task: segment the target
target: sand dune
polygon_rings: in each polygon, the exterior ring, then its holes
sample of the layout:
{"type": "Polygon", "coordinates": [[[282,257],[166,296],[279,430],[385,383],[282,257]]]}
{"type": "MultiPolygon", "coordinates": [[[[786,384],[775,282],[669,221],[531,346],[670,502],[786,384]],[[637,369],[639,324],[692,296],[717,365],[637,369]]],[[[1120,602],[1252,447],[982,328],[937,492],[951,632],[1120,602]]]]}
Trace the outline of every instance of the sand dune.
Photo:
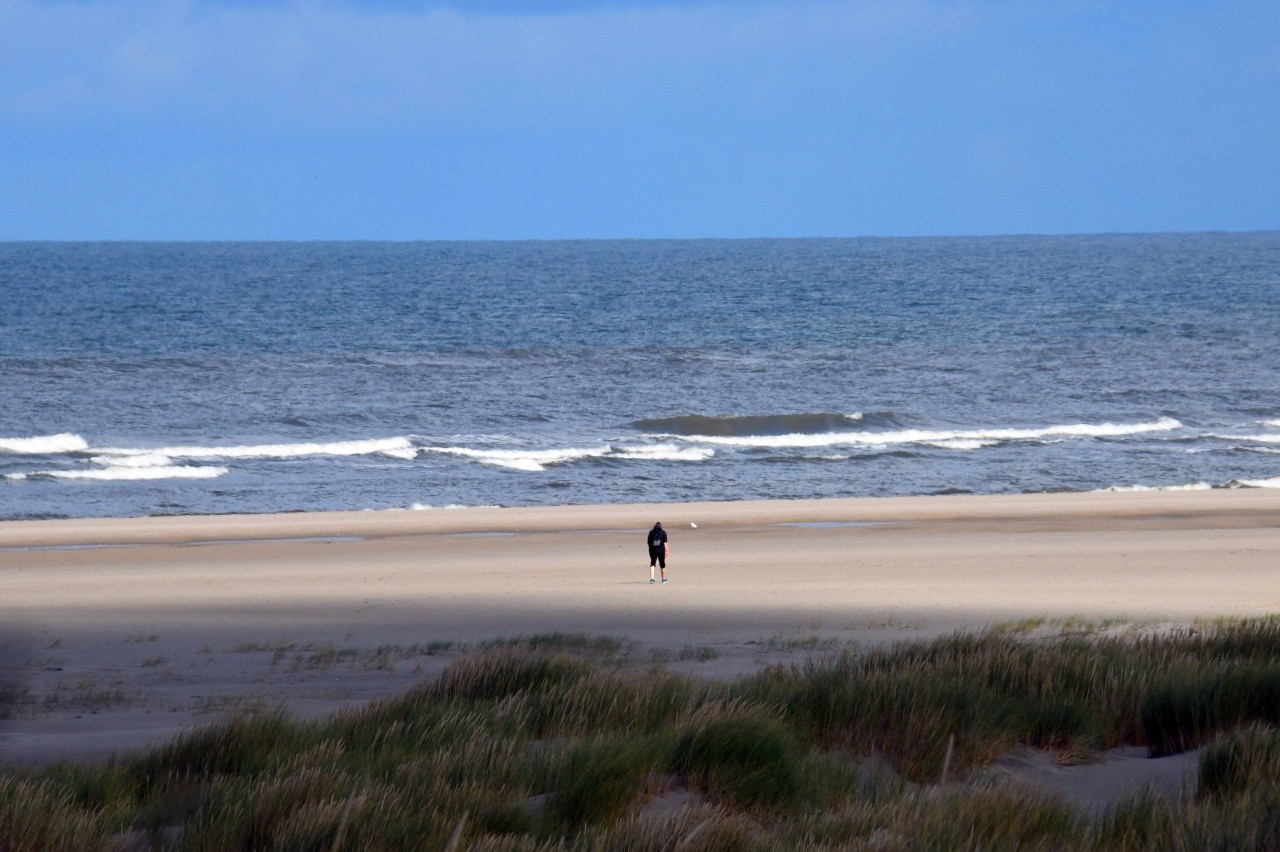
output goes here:
{"type": "Polygon", "coordinates": [[[317,714],[395,692],[441,669],[463,646],[502,637],[560,632],[620,636],[635,643],[633,653],[707,676],[732,676],[761,664],[846,643],[885,642],[1032,618],[1162,627],[1205,617],[1256,615],[1280,610],[1280,493],[1263,490],[719,503],[18,522],[0,523],[0,645],[8,662],[1,674],[16,705],[0,729],[0,761],[23,763],[96,756],[149,743],[248,702],[282,703],[300,713],[317,714]],[[650,586],[642,533],[658,519],[671,531],[670,586],[650,586]]]}

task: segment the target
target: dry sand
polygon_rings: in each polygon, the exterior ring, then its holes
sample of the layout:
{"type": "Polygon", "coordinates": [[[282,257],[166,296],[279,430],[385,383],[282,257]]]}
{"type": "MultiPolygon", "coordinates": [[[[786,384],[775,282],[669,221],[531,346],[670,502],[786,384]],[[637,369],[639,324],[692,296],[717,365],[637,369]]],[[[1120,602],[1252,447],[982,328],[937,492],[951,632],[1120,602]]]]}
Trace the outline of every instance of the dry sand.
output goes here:
{"type": "Polygon", "coordinates": [[[1217,616],[1250,616],[1280,611],[1280,491],[1220,490],[1207,492],[1147,492],[370,512],[0,523],[0,675],[18,704],[0,726],[0,764],[97,757],[146,744],[249,703],[283,704],[298,713],[319,714],[391,694],[439,671],[461,648],[497,638],[564,632],[614,636],[633,642],[632,654],[706,676],[732,677],[756,666],[840,646],[918,638],[1028,619],[1164,627],[1217,616]],[[660,519],[671,534],[670,585],[650,586],[642,533],[660,519]]]}

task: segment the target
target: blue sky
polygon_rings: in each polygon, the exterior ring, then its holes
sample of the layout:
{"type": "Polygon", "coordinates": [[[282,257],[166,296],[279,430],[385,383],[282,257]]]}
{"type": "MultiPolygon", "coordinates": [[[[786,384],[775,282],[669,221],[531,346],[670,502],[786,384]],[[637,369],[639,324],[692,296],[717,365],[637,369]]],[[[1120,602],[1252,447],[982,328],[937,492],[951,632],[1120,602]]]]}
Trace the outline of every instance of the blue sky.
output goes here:
{"type": "Polygon", "coordinates": [[[829,0],[825,2],[626,2],[489,0],[485,2],[168,0],[0,0],[0,239],[490,239],[918,235],[1280,229],[1280,3],[1270,0],[1111,2],[1104,0],[829,0]]]}

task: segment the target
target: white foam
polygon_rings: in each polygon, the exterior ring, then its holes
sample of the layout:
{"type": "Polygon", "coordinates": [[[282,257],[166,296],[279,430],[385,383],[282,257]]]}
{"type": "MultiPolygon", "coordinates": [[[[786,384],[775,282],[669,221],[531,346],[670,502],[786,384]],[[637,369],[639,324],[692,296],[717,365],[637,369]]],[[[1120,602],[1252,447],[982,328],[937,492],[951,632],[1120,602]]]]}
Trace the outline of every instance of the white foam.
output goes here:
{"type": "Polygon", "coordinates": [[[81,436],[71,433],[61,433],[55,435],[20,438],[0,438],[0,452],[19,454],[41,455],[83,451],[88,449],[88,444],[81,436]]]}
{"type": "Polygon", "coordinates": [[[1105,492],[1154,492],[1177,491],[1198,491],[1211,490],[1213,486],[1206,482],[1191,483],[1178,485],[1149,486],[1139,484],[1123,486],[1112,486],[1099,490],[1105,492]]]}
{"type": "Polygon", "coordinates": [[[1090,424],[1076,424],[1052,426],[1045,430],[1044,434],[1050,436],[1055,435],[1085,437],[1122,437],[1126,435],[1175,430],[1183,427],[1182,422],[1170,417],[1161,417],[1156,420],[1132,424],[1114,423],[1090,424]]]}
{"type": "Polygon", "coordinates": [[[715,449],[708,447],[684,446],[669,442],[660,444],[613,447],[609,445],[585,448],[568,448],[537,450],[515,449],[490,449],[466,447],[427,447],[425,451],[473,459],[483,464],[530,472],[544,471],[549,467],[589,458],[613,458],[626,460],[699,462],[715,456],[715,449]]]}
{"type": "Polygon", "coordinates": [[[986,446],[1009,441],[1041,440],[1055,437],[1059,438],[1120,437],[1181,428],[1182,424],[1173,418],[1163,417],[1155,421],[1127,424],[1106,423],[1096,424],[1063,424],[1034,429],[1002,429],[939,431],[909,429],[878,432],[848,432],[805,434],[796,433],[778,436],[665,436],[690,442],[747,447],[802,448],[846,445],[885,446],[904,444],[925,444],[957,449],[974,449],[973,442],[985,442],[986,446]]]}
{"type": "Polygon", "coordinates": [[[1268,479],[1256,480],[1235,480],[1236,484],[1246,487],[1255,488],[1280,488],[1280,477],[1273,477],[1268,479]]]}
{"type": "Polygon", "coordinates": [[[131,468],[160,467],[171,465],[173,460],[168,456],[155,453],[145,453],[147,454],[122,456],[100,455],[91,457],[90,462],[104,466],[131,468]]]}
{"type": "Polygon", "coordinates": [[[991,440],[955,438],[939,441],[925,442],[927,445],[942,449],[955,450],[974,450],[996,445],[999,441],[991,440]]]}
{"type": "Polygon", "coordinates": [[[1214,433],[1209,433],[1206,437],[1220,440],[1233,441],[1241,441],[1271,444],[1280,444],[1280,434],[1271,433],[1267,434],[1241,435],[1233,435],[1214,433]]]}
{"type": "Polygon", "coordinates": [[[410,510],[420,511],[454,510],[480,508],[487,509],[496,509],[502,507],[495,505],[470,506],[461,504],[448,504],[441,506],[435,506],[427,504],[415,503],[410,506],[410,510]]]}
{"type": "Polygon", "coordinates": [[[714,449],[707,447],[681,447],[673,443],[662,443],[648,446],[630,447],[620,447],[610,452],[608,457],[633,460],[678,461],[703,461],[714,456],[714,449]]]}
{"type": "Polygon", "coordinates": [[[11,475],[11,478],[44,477],[69,480],[113,481],[155,480],[164,479],[210,479],[225,475],[228,471],[226,467],[212,466],[180,466],[166,465],[160,466],[126,467],[110,467],[105,469],[44,471],[36,473],[11,475]]]}
{"type": "Polygon", "coordinates": [[[536,472],[545,470],[547,466],[560,464],[585,458],[602,457],[609,453],[610,447],[606,445],[593,448],[576,448],[541,450],[518,450],[476,449],[464,447],[444,447],[428,448],[433,452],[470,458],[484,464],[529,472],[536,472]]]}
{"type": "Polygon", "coordinates": [[[217,447],[181,446],[147,449],[97,449],[101,457],[134,457],[144,455],[158,455],[173,458],[199,460],[240,459],[284,459],[314,456],[349,456],[379,454],[408,459],[416,457],[416,451],[408,437],[343,441],[336,442],[225,446],[217,447]]]}

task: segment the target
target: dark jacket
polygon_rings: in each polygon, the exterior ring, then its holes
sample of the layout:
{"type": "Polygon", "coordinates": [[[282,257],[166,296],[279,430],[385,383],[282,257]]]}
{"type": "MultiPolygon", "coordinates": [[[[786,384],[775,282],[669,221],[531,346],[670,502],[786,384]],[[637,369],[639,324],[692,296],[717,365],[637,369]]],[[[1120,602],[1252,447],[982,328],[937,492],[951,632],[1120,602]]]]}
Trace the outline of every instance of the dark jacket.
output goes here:
{"type": "Polygon", "coordinates": [[[650,552],[655,553],[662,552],[668,540],[667,532],[658,524],[647,533],[647,545],[650,552]]]}

